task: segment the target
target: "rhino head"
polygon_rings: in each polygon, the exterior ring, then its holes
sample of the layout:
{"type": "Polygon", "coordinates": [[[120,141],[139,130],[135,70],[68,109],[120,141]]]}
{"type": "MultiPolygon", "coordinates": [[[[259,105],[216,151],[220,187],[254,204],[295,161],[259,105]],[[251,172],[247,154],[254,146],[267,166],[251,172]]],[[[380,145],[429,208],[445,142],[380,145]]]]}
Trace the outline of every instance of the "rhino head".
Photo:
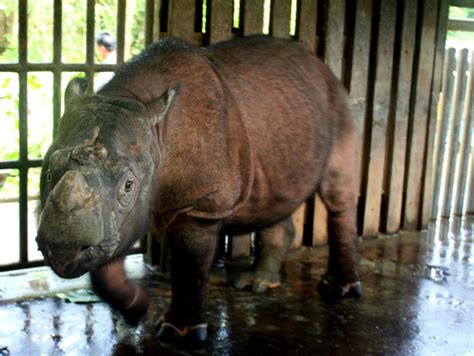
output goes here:
{"type": "Polygon", "coordinates": [[[152,185],[158,153],[155,122],[149,119],[147,107],[137,100],[97,95],[85,95],[68,101],[65,112],[60,122],[57,136],[48,151],[43,162],[40,184],[40,204],[37,243],[46,261],[59,276],[66,278],[74,278],[103,265],[111,259],[124,254],[135,241],[144,236],[149,226],[150,202],[153,192],[152,185]]]}

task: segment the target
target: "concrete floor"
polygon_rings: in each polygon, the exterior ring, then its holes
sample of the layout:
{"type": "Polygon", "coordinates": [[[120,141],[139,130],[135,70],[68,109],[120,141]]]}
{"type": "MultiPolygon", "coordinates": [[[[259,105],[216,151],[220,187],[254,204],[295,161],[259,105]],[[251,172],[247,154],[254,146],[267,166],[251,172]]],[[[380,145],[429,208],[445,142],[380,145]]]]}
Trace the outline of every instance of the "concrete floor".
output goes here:
{"type": "MultiPolygon", "coordinates": [[[[316,294],[315,285],[325,270],[327,249],[304,249],[291,253],[284,264],[282,288],[260,295],[235,290],[222,284],[229,274],[241,267],[243,263],[235,263],[227,271],[217,267],[211,281],[209,296],[209,340],[201,347],[161,345],[154,338],[153,323],[169,302],[170,290],[167,276],[156,274],[140,279],[154,297],[155,305],[148,322],[135,329],[128,328],[119,316],[102,302],[84,303],[68,303],[54,296],[54,277],[31,278],[31,273],[27,276],[0,276],[0,319],[0,355],[135,355],[139,354],[152,355],[200,354],[205,355],[297,355],[333,354],[364,355],[474,355],[474,281],[473,220],[433,225],[428,232],[414,234],[404,233],[399,236],[361,242],[360,247],[360,272],[365,295],[359,300],[347,300],[337,303],[327,303],[316,294]],[[36,293],[47,297],[19,301],[14,292],[21,289],[21,283],[36,288],[36,293]]],[[[37,275],[48,272],[36,270],[37,275]]]]}

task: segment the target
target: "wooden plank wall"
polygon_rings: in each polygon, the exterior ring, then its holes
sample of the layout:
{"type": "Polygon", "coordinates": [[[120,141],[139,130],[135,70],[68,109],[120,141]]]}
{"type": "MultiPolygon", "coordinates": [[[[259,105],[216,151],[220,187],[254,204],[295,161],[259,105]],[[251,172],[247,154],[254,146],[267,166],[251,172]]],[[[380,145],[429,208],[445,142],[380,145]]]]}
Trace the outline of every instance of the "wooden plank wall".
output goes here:
{"type": "MultiPolygon", "coordinates": [[[[417,229],[425,227],[428,221],[432,181],[432,161],[438,159],[434,134],[437,126],[436,111],[441,83],[449,0],[297,0],[293,5],[291,0],[235,0],[149,0],[149,8],[161,14],[146,17],[153,21],[167,20],[166,32],[156,31],[161,25],[149,25],[154,38],[170,35],[177,36],[197,45],[207,45],[236,36],[262,33],[265,20],[270,22],[270,35],[298,40],[323,59],[348,89],[357,126],[361,139],[355,155],[359,165],[359,233],[368,239],[383,233],[396,233],[401,229],[417,229]],[[296,30],[294,36],[290,35],[291,15],[292,6],[296,6],[296,30]],[[202,34],[196,20],[204,12],[206,16],[206,31],[202,34]],[[234,7],[239,4],[238,25],[233,22],[234,7]],[[263,19],[267,12],[264,4],[269,4],[269,19],[263,19]]],[[[298,238],[294,246],[325,244],[327,239],[325,207],[317,196],[296,211],[298,238]]],[[[238,255],[250,253],[249,243],[251,239],[248,235],[239,249],[238,255]]],[[[466,181],[473,178],[465,176],[466,181]]]]}

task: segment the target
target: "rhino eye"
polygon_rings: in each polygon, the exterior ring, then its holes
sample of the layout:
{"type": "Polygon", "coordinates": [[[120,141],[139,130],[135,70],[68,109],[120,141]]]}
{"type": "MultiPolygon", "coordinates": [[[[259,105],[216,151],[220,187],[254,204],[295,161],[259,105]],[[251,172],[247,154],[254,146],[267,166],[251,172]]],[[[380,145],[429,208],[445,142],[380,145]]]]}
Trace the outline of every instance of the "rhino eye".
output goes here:
{"type": "Polygon", "coordinates": [[[129,180],[126,180],[124,187],[124,191],[128,193],[132,190],[134,185],[134,181],[131,179],[127,179],[129,180]]]}
{"type": "Polygon", "coordinates": [[[51,172],[49,168],[46,173],[46,179],[47,183],[51,183],[51,172]]]}
{"type": "Polygon", "coordinates": [[[136,191],[136,178],[132,171],[128,171],[124,176],[121,182],[118,186],[118,190],[117,195],[119,204],[123,207],[127,207],[134,202],[136,196],[137,195],[133,193],[136,191]]]}

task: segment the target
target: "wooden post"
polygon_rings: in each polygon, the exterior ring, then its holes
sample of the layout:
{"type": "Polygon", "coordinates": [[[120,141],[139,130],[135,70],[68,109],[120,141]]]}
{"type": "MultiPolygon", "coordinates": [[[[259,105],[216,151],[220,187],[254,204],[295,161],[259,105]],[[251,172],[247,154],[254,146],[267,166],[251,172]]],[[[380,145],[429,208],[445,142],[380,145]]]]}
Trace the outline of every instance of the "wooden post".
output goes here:
{"type": "Polygon", "coordinates": [[[463,49],[458,55],[458,61],[456,69],[456,76],[453,100],[453,104],[451,114],[451,125],[448,143],[448,150],[445,163],[446,176],[445,185],[445,193],[442,202],[442,217],[447,218],[451,216],[454,191],[454,186],[456,179],[456,166],[459,149],[459,139],[461,127],[462,114],[462,110],[464,102],[464,96],[466,80],[466,73],[468,49],[463,49]]]}
{"type": "Polygon", "coordinates": [[[433,82],[431,92],[431,98],[427,147],[425,162],[423,185],[421,215],[421,229],[427,229],[430,218],[430,213],[432,197],[435,193],[433,192],[432,187],[434,181],[433,172],[434,167],[433,165],[435,153],[434,149],[438,122],[438,114],[437,110],[440,98],[443,73],[443,58],[445,51],[448,17],[450,2],[449,0],[440,0],[439,5],[435,57],[433,82]]]}
{"type": "Polygon", "coordinates": [[[380,7],[379,32],[377,54],[377,66],[376,71],[371,130],[371,136],[369,158],[369,166],[367,182],[367,190],[365,204],[363,234],[364,237],[372,237],[378,235],[380,223],[381,207],[385,162],[386,139],[391,93],[392,79],[393,49],[395,36],[396,12],[396,3],[392,0],[382,0],[380,7]]]}
{"type": "Polygon", "coordinates": [[[458,177],[456,184],[456,193],[454,197],[454,214],[458,216],[463,216],[463,207],[466,190],[469,159],[472,137],[472,133],[474,126],[473,121],[474,119],[472,109],[474,92],[473,87],[474,65],[474,52],[471,52],[471,58],[469,72],[468,82],[464,97],[465,97],[465,105],[463,105],[464,110],[462,117],[462,122],[463,131],[460,138],[460,145],[457,163],[458,177]]]}
{"type": "Polygon", "coordinates": [[[435,170],[433,174],[433,194],[431,198],[431,211],[430,216],[432,220],[437,219],[439,212],[439,203],[442,186],[443,168],[443,164],[446,152],[446,145],[448,136],[449,124],[449,118],[452,102],[452,96],[454,84],[454,70],[456,66],[456,51],[453,47],[446,51],[443,73],[443,83],[441,100],[439,105],[438,120],[435,145],[433,153],[433,164],[435,170]]]}
{"type": "Polygon", "coordinates": [[[387,195],[387,220],[386,229],[387,233],[395,233],[399,231],[401,222],[404,180],[406,148],[406,140],[408,129],[410,101],[412,72],[416,37],[415,39],[418,1],[404,1],[402,34],[400,50],[399,71],[398,78],[394,78],[398,83],[396,98],[397,98],[394,121],[394,128],[392,146],[392,155],[388,165],[391,173],[387,195]]]}
{"type": "Polygon", "coordinates": [[[413,111],[411,127],[409,134],[408,156],[406,177],[406,193],[403,228],[411,230],[418,228],[421,211],[421,204],[423,161],[425,157],[426,149],[426,136],[428,124],[428,118],[430,110],[430,101],[433,72],[435,49],[435,39],[437,24],[438,7],[431,1],[424,1],[423,18],[423,22],[421,32],[420,45],[417,70],[416,74],[416,86],[415,91],[416,97],[413,111]]]}

